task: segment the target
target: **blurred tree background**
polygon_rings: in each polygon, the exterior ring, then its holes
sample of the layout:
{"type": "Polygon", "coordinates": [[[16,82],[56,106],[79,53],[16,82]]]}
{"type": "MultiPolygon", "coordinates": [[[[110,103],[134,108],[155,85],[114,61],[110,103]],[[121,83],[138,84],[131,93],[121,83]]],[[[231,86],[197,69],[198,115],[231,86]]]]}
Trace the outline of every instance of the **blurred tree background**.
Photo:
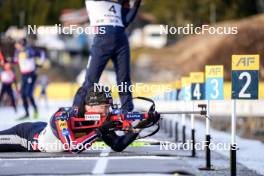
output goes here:
{"type": "MultiPolygon", "coordinates": [[[[152,14],[157,18],[157,22],[160,23],[174,25],[179,25],[187,23],[192,23],[196,25],[207,23],[212,23],[224,20],[241,18],[263,12],[264,0],[189,0],[143,0],[144,3],[141,11],[147,12],[152,14]]],[[[43,25],[48,25],[58,23],[60,14],[64,9],[71,8],[81,8],[85,6],[85,0],[0,0],[0,19],[1,23],[0,27],[0,31],[5,31],[8,27],[14,25],[20,27],[28,24],[43,25]]]]}
{"type": "Polygon", "coordinates": [[[54,24],[59,22],[59,16],[63,10],[69,8],[76,9],[84,7],[86,1],[82,0],[0,0],[0,19],[1,23],[0,27],[0,31],[4,31],[10,26],[15,26],[22,27],[29,24],[34,25],[47,25],[54,24]]]}
{"type": "Polygon", "coordinates": [[[199,25],[207,23],[212,23],[224,20],[243,18],[244,17],[256,14],[263,11],[263,0],[203,0],[154,0],[150,2],[144,1],[146,2],[143,8],[145,12],[149,12],[153,14],[157,17],[159,23],[175,25],[179,25],[187,23],[192,23],[196,25],[199,25]]]}

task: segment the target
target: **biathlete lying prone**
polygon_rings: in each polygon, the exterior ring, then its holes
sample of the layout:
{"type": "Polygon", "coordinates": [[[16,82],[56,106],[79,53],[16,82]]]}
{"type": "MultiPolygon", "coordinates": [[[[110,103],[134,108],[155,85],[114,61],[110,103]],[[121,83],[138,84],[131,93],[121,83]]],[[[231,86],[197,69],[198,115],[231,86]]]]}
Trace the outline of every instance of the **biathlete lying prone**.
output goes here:
{"type": "Polygon", "coordinates": [[[106,90],[105,88],[98,89],[90,88],[80,107],[61,108],[53,115],[48,123],[44,122],[33,122],[35,123],[28,122],[19,124],[9,129],[0,132],[0,152],[24,152],[28,151],[47,152],[57,152],[68,151],[71,153],[78,153],[90,147],[97,139],[101,139],[115,151],[120,152],[122,151],[137,138],[143,127],[149,127],[157,123],[161,117],[157,112],[149,113],[117,113],[115,109],[114,112],[109,112],[112,104],[112,99],[111,92],[106,90]],[[137,125],[133,127],[131,121],[133,119],[142,119],[137,125]],[[125,131],[121,136],[116,134],[117,129],[125,131]]]}

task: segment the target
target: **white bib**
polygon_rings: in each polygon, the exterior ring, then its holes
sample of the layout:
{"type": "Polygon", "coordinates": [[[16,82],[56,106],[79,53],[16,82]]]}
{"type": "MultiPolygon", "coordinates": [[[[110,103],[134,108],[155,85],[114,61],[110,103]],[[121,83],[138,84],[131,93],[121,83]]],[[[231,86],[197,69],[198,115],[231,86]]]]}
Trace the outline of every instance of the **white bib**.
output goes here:
{"type": "Polygon", "coordinates": [[[13,72],[9,72],[3,71],[1,74],[1,82],[9,84],[13,82],[14,80],[15,75],[14,74],[13,72]]]}
{"type": "Polygon", "coordinates": [[[86,7],[90,21],[91,24],[90,25],[94,27],[97,26],[117,26],[124,27],[122,20],[121,10],[122,8],[120,4],[112,2],[100,1],[86,1],[86,7]]]}
{"type": "Polygon", "coordinates": [[[27,54],[25,52],[21,52],[20,54],[19,52],[18,59],[19,67],[21,72],[23,73],[27,73],[32,72],[36,69],[35,62],[34,58],[28,58],[27,54]]]}

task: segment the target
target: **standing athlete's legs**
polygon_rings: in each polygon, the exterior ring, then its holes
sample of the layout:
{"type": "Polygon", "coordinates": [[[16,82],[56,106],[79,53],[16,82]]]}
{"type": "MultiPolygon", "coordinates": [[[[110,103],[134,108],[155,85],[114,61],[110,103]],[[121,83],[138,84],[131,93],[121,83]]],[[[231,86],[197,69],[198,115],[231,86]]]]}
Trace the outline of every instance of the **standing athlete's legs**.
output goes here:
{"type": "Polygon", "coordinates": [[[29,117],[29,110],[28,101],[29,99],[33,107],[35,112],[34,113],[34,118],[37,118],[37,107],[33,96],[35,81],[36,83],[36,74],[34,73],[28,73],[30,74],[23,75],[22,80],[22,95],[23,105],[26,113],[24,117],[20,118],[23,119],[29,117]]]}
{"type": "Polygon", "coordinates": [[[27,92],[29,84],[28,81],[28,75],[22,75],[22,80],[21,93],[23,104],[23,105],[25,112],[25,117],[29,117],[28,103],[27,96],[27,92]]]}
{"type": "Polygon", "coordinates": [[[94,83],[98,83],[98,82],[105,67],[108,61],[111,56],[111,52],[112,46],[108,42],[107,38],[105,37],[95,37],[93,46],[92,46],[90,59],[87,67],[86,72],[85,80],[83,84],[78,90],[74,98],[74,101],[73,106],[80,106],[83,100],[86,95],[88,89],[93,86],[94,83]]]}
{"type": "Polygon", "coordinates": [[[118,45],[116,47],[116,51],[114,57],[112,58],[117,76],[117,84],[122,88],[121,92],[119,89],[119,94],[121,102],[123,109],[127,110],[128,111],[132,111],[134,107],[132,99],[132,92],[128,89],[131,85],[130,70],[130,50],[129,45],[126,34],[122,34],[117,40],[118,45]]]}
{"type": "Polygon", "coordinates": [[[2,85],[1,91],[0,94],[0,103],[1,103],[3,96],[6,91],[5,85],[2,85]]]}
{"type": "Polygon", "coordinates": [[[17,110],[15,100],[14,93],[13,92],[12,85],[9,85],[7,89],[7,93],[9,96],[11,100],[12,107],[13,107],[16,113],[17,110]]]}
{"type": "Polygon", "coordinates": [[[30,74],[30,79],[28,88],[27,92],[28,91],[27,93],[30,101],[33,107],[35,112],[39,111],[37,109],[37,108],[34,97],[34,92],[35,84],[37,77],[38,76],[34,73],[33,72],[31,76],[30,74]]]}

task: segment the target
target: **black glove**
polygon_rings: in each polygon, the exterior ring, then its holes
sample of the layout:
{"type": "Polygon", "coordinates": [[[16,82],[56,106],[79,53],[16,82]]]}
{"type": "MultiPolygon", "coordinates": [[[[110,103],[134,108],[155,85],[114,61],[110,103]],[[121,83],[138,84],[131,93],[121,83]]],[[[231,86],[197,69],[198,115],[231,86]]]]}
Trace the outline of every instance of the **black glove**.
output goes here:
{"type": "Polygon", "coordinates": [[[110,132],[112,132],[116,130],[117,125],[120,125],[120,122],[116,121],[107,120],[102,124],[103,125],[98,128],[101,133],[106,134],[110,132]]]}

